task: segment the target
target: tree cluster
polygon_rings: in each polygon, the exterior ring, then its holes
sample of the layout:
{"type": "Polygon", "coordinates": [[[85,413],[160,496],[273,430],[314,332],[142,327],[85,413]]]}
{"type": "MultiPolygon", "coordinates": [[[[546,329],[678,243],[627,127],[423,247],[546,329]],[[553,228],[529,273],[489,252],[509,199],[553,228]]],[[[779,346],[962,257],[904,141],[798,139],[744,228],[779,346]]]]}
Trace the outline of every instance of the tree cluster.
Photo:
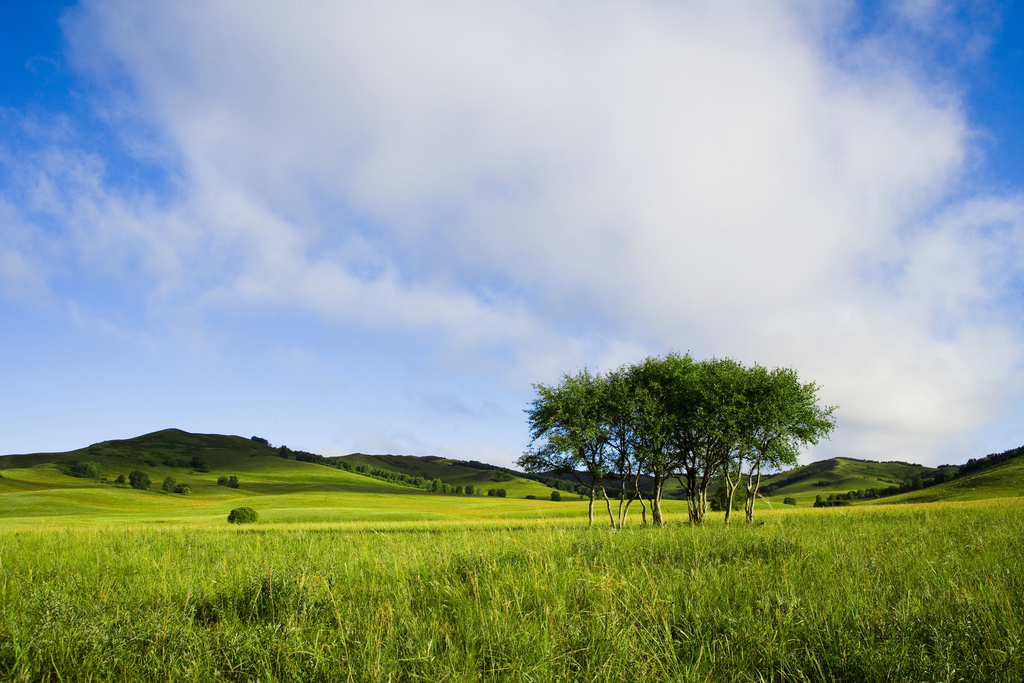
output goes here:
{"type": "Polygon", "coordinates": [[[676,477],[685,491],[689,520],[696,525],[705,522],[708,508],[708,487],[715,481],[723,481],[726,497],[726,524],[730,518],[735,492],[742,483],[746,494],[745,515],[751,522],[762,474],[796,463],[800,449],[827,437],[835,427],[834,408],[819,406],[816,383],[801,383],[795,370],[784,368],[746,367],[733,359],[694,360],[691,356],[671,353],[663,358],[652,357],[602,375],[584,370],[573,376],[565,375],[559,385],[534,384],[537,395],[527,412],[532,445],[517,461],[527,472],[572,476],[588,490],[590,524],[594,518],[594,501],[599,492],[604,498],[612,528],[620,528],[625,522],[631,504],[639,499],[645,524],[648,501],[654,525],[663,525],[662,498],[666,482],[676,477]],[[617,515],[613,513],[608,489],[613,483],[619,494],[617,515]],[[649,493],[640,484],[642,477],[650,482],[649,493]]]}

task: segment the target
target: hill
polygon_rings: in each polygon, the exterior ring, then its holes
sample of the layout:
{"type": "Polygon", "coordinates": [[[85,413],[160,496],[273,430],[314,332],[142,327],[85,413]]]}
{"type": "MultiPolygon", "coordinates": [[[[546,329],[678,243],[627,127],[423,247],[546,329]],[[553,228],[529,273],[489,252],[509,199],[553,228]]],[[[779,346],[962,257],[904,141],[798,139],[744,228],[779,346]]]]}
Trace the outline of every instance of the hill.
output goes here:
{"type": "Polygon", "coordinates": [[[794,497],[799,505],[811,505],[819,495],[827,499],[828,495],[843,494],[852,491],[879,491],[898,486],[917,477],[924,479],[933,478],[941,469],[903,462],[880,462],[843,458],[835,458],[816,462],[773,475],[762,480],[762,491],[772,504],[781,503],[785,497],[794,497]]]}
{"type": "Polygon", "coordinates": [[[222,523],[230,509],[244,505],[256,508],[265,521],[314,521],[412,519],[453,519],[569,513],[569,505],[550,503],[550,489],[537,482],[518,478],[496,483],[492,474],[433,457],[352,455],[329,459],[271,446],[264,441],[224,435],[193,434],[173,428],[130,439],[107,441],[69,452],[0,456],[0,519],[10,522],[72,516],[88,521],[206,521],[222,523]],[[393,467],[398,463],[453,485],[480,484],[484,495],[471,496],[430,492],[356,472],[360,460],[393,467]],[[117,481],[136,470],[145,472],[153,483],[148,490],[137,490],[117,481]],[[186,496],[162,490],[160,486],[167,476],[192,489],[186,496]],[[486,497],[486,488],[506,488],[508,499],[486,497]],[[218,485],[218,478],[238,477],[239,488],[218,485]],[[76,469],[87,469],[86,476],[72,476],[76,469]],[[538,500],[526,500],[527,495],[534,495],[538,500]],[[318,462],[302,461],[305,456],[318,462]]]}

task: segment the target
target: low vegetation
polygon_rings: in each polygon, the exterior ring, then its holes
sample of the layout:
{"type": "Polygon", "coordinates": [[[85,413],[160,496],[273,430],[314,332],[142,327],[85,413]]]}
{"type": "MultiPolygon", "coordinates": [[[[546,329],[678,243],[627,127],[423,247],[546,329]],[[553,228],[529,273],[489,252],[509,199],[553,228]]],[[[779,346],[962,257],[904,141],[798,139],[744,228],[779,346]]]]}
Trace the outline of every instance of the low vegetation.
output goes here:
{"type": "Polygon", "coordinates": [[[635,527],[612,533],[565,522],[484,529],[432,523],[419,534],[398,523],[349,528],[315,525],[168,528],[118,525],[0,532],[0,680],[275,681],[626,681],[1018,681],[1024,679],[1021,615],[1024,609],[1024,500],[968,504],[764,512],[764,526],[689,525],[686,512],[667,514],[663,530],[635,527]]]}
{"type": "Polygon", "coordinates": [[[257,522],[259,518],[258,513],[252,507],[239,507],[241,508],[232,509],[228,516],[227,521],[234,524],[248,524],[257,522]]]}

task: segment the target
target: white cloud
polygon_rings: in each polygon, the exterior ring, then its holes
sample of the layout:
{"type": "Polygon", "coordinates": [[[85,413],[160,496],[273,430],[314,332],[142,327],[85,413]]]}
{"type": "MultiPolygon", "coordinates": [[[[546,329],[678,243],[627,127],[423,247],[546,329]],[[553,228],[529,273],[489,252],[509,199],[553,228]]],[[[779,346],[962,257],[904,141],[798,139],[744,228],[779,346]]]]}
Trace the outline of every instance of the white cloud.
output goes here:
{"type": "MultiPolygon", "coordinates": [[[[145,154],[178,162],[181,185],[172,201],[133,196],[102,185],[102,170],[50,172],[75,179],[61,188],[39,182],[39,203],[72,220],[82,252],[121,253],[130,244],[154,279],[153,297],[203,309],[297,307],[331,319],[409,334],[424,328],[441,330],[462,356],[477,345],[507,344],[517,349],[513,364],[481,382],[529,376],[545,382],[585,364],[607,366],[670,348],[792,366],[824,384],[826,398],[841,405],[842,428],[832,449],[861,457],[931,458],[943,440],[985,426],[1007,392],[1019,391],[1020,329],[1005,312],[1016,261],[999,256],[1021,241],[1020,205],[1011,199],[972,200],[932,218],[961,178],[972,136],[954,93],[921,81],[903,55],[887,63],[886,42],[865,42],[862,58],[833,59],[822,37],[840,32],[844,14],[822,10],[803,24],[804,8],[780,2],[738,8],[725,3],[439,2],[312,4],[197,2],[161,4],[92,0],[65,21],[75,67],[105,88],[97,98],[129,130],[155,130],[145,154]]],[[[923,22],[931,3],[906,3],[907,14],[923,22]]]]}

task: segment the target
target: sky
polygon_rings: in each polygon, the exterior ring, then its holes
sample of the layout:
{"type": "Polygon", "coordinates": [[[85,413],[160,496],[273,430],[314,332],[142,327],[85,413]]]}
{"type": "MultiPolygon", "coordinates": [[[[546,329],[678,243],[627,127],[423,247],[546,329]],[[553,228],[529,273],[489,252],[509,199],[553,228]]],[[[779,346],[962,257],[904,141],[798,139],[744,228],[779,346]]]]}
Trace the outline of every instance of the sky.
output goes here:
{"type": "Polygon", "coordinates": [[[0,453],[60,451],[169,428],[250,436],[329,456],[353,452],[437,455],[511,465],[530,443],[524,412],[539,384],[585,369],[601,372],[672,351],[796,369],[838,411],[833,438],[804,452],[802,462],[840,456],[938,465],[1020,446],[1024,438],[1024,6],[1018,2],[892,2],[583,0],[331,2],[86,0],[79,2],[0,2],[0,453]]]}

